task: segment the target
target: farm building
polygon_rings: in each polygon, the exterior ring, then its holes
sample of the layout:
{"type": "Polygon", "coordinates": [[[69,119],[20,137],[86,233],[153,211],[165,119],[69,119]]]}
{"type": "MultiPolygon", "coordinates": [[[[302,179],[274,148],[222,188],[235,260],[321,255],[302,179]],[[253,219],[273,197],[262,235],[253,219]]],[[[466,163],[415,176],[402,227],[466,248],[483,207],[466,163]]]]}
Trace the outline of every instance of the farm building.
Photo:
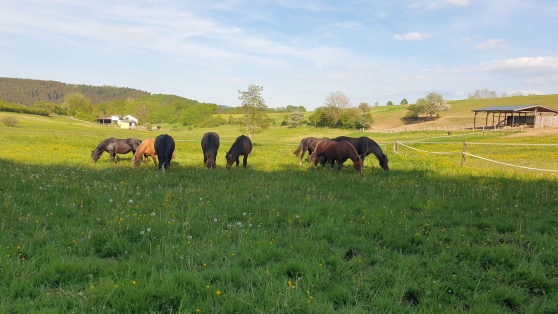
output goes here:
{"type": "Polygon", "coordinates": [[[489,127],[488,120],[491,113],[492,115],[492,128],[499,128],[505,126],[512,126],[526,125],[538,128],[548,126],[558,126],[558,110],[552,109],[535,104],[530,105],[498,106],[489,107],[472,110],[475,114],[473,128],[477,128],[476,121],[477,114],[481,112],[486,112],[485,127],[489,127]]]}
{"type": "Polygon", "coordinates": [[[117,125],[121,127],[122,128],[128,128],[132,126],[136,126],[138,123],[138,119],[130,115],[123,116],[121,115],[111,115],[113,116],[108,116],[102,117],[97,119],[97,123],[107,125],[117,125]],[[125,126],[122,126],[122,122],[125,122],[125,126]]]}

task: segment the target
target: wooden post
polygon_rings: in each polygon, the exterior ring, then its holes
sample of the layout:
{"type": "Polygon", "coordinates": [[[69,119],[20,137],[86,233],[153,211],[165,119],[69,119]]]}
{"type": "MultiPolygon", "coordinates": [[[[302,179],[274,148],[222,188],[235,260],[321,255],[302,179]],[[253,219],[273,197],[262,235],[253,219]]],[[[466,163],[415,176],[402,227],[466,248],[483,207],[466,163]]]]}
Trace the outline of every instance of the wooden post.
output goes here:
{"type": "Polygon", "coordinates": [[[398,141],[395,141],[394,144],[394,152],[398,153],[398,141]]]}
{"type": "Polygon", "coordinates": [[[464,166],[465,165],[466,157],[467,145],[465,141],[463,144],[462,157],[461,166],[464,166]]]}

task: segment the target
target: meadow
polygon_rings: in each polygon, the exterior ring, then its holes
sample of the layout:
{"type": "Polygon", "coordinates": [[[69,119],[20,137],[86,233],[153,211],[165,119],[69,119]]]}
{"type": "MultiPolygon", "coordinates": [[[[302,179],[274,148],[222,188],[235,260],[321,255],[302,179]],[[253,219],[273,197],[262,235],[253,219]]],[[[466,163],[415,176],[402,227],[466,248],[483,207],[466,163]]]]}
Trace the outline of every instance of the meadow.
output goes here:
{"type": "Polygon", "coordinates": [[[518,130],[452,132],[452,136],[444,136],[443,132],[367,133],[333,129],[273,127],[253,138],[254,147],[246,168],[225,169],[224,153],[240,133],[233,125],[211,129],[222,137],[215,171],[204,168],[200,142],[202,134],[210,129],[186,129],[164,125],[162,132],[175,137],[178,153],[168,172],[159,171],[152,165],[131,168],[132,155],[119,155],[120,163],[111,165],[105,153],[96,165],[91,162],[90,153],[106,137],[154,137],[160,133],[118,129],[69,119],[16,115],[20,122],[15,128],[1,127],[0,180],[0,313],[371,313],[558,313],[558,174],[500,166],[471,157],[461,166],[462,141],[470,142],[468,152],[504,162],[557,170],[558,146],[494,146],[481,143],[558,143],[558,135],[522,136],[518,130]],[[349,159],[343,172],[299,164],[292,152],[304,136],[369,136],[378,142],[390,160],[390,171],[382,171],[373,155],[366,158],[363,175],[357,175],[349,159]],[[425,151],[451,153],[432,154],[401,147],[395,155],[393,150],[395,140],[425,151]]]}

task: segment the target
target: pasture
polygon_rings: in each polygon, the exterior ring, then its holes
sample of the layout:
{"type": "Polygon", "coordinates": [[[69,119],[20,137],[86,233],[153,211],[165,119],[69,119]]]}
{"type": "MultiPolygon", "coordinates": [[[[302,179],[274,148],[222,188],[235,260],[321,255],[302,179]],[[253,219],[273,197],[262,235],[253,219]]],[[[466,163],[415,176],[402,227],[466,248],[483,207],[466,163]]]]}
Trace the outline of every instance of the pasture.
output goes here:
{"type": "MultiPolygon", "coordinates": [[[[442,132],[366,133],[308,127],[294,128],[275,127],[255,136],[247,168],[225,169],[225,153],[240,133],[234,126],[176,131],[163,128],[160,133],[116,129],[67,119],[19,115],[17,128],[0,127],[0,200],[0,313],[420,313],[557,313],[558,305],[558,174],[510,168],[471,158],[461,167],[461,142],[484,143],[558,143],[558,134],[541,137],[519,136],[516,130],[485,132],[460,132],[444,138],[442,132]],[[293,153],[302,137],[368,136],[377,141],[388,156],[390,172],[382,170],[373,154],[366,158],[362,175],[357,174],[349,159],[343,171],[317,169],[305,162],[301,166],[293,153]],[[152,164],[132,168],[132,154],[119,155],[119,164],[110,163],[106,153],[93,165],[90,152],[106,137],[146,139],[162,133],[170,134],[176,142],[176,157],[164,173],[152,164]],[[216,131],[222,139],[214,171],[204,166],[200,140],[205,131],[216,131]],[[450,152],[454,154],[430,154],[402,147],[396,155],[392,145],[396,140],[425,151],[450,152]]],[[[468,152],[511,163],[558,170],[558,148],[554,146],[497,146],[470,144],[468,152]]]]}

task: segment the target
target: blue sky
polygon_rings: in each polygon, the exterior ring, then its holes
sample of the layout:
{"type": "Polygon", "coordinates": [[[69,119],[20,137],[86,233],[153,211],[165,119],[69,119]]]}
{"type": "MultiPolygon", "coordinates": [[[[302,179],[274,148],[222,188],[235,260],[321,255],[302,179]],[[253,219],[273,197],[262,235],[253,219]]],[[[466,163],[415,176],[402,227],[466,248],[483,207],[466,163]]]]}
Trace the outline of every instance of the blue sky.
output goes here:
{"type": "Polygon", "coordinates": [[[130,87],[154,93],[173,94],[200,101],[239,107],[238,90],[246,90],[250,84],[264,86],[262,95],[269,107],[303,106],[310,110],[323,105],[328,93],[340,91],[350,98],[354,107],[361,102],[385,104],[389,101],[399,104],[404,97],[411,103],[433,91],[440,93],[446,100],[463,99],[476,90],[486,88],[499,94],[520,91],[525,94],[558,94],[558,2],[554,0],[500,0],[348,1],[283,0],[273,1],[231,0],[216,1],[68,0],[0,0],[0,76],[60,81],[65,83],[130,87]]]}

